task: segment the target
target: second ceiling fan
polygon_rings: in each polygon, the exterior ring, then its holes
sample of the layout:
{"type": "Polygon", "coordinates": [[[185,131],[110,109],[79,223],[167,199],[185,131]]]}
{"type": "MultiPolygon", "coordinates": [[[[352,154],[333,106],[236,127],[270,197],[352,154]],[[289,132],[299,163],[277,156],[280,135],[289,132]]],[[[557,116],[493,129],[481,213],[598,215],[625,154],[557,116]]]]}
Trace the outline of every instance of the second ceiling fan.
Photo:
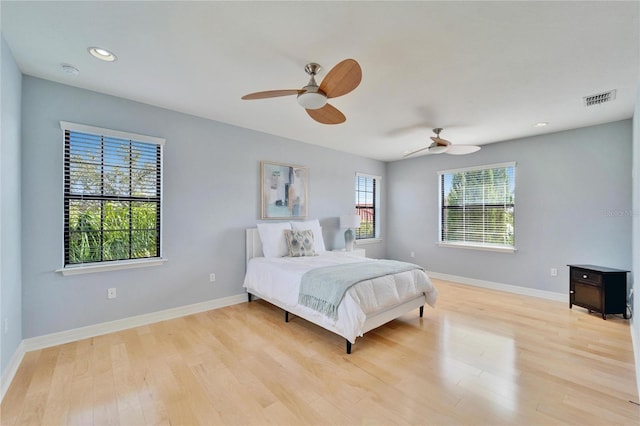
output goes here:
{"type": "Polygon", "coordinates": [[[317,63],[310,63],[305,66],[305,71],[311,76],[308,84],[301,89],[291,89],[264,91],[252,93],[243,96],[242,100],[252,100],[293,95],[297,95],[298,103],[303,106],[310,117],[321,124],[339,124],[346,121],[346,117],[338,109],[327,103],[328,99],[339,97],[352,91],[360,84],[362,77],[362,71],[358,62],[353,59],[345,59],[333,67],[327,74],[319,87],[315,80],[315,76],[321,68],[317,63]]]}
{"type": "Polygon", "coordinates": [[[423,151],[428,150],[427,154],[439,154],[444,153],[456,155],[460,155],[469,154],[480,150],[480,146],[470,145],[453,145],[450,141],[440,138],[440,134],[443,130],[443,128],[436,128],[432,130],[436,136],[431,136],[432,143],[428,146],[405,154],[404,157],[407,157],[423,151]]]}

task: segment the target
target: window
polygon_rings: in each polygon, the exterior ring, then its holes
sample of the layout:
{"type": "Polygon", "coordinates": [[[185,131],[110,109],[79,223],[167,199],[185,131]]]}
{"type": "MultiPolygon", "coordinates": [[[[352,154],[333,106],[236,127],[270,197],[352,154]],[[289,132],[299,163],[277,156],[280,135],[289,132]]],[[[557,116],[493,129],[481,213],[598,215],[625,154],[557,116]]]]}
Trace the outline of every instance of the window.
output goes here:
{"type": "Polygon", "coordinates": [[[511,251],[515,250],[514,229],[514,217],[515,201],[514,197],[515,179],[515,162],[439,172],[440,198],[440,244],[511,251]]]}
{"type": "Polygon", "coordinates": [[[89,264],[161,258],[161,193],[162,147],[164,139],[132,134],[70,123],[60,122],[64,133],[64,268],[89,264]]]}
{"type": "Polygon", "coordinates": [[[356,173],[355,182],[355,206],[356,214],[360,216],[361,220],[361,225],[356,230],[356,240],[374,239],[379,238],[379,195],[380,177],[356,173]]]}

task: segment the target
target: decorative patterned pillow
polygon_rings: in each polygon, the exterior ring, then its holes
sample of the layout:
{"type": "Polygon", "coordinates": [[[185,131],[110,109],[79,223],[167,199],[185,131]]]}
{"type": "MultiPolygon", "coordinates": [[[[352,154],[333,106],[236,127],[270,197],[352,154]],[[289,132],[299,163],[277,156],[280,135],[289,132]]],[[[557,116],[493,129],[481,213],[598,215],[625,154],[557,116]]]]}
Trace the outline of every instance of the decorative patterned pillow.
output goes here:
{"type": "Polygon", "coordinates": [[[323,239],[322,229],[318,219],[305,221],[295,222],[291,222],[291,228],[294,230],[312,230],[314,234],[314,248],[317,253],[326,251],[325,245],[323,239]]]}
{"type": "Polygon", "coordinates": [[[293,257],[310,256],[316,256],[317,254],[314,249],[314,234],[312,230],[286,230],[284,231],[289,251],[289,256],[293,257]]]}

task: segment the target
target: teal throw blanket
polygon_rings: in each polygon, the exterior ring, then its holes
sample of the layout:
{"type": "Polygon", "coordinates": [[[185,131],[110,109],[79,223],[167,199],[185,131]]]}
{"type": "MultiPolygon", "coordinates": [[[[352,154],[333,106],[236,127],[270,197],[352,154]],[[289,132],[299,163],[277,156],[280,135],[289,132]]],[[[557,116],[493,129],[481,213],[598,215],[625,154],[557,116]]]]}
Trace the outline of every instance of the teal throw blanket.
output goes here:
{"type": "Polygon", "coordinates": [[[416,269],[423,269],[419,265],[391,260],[375,260],[364,262],[350,263],[323,267],[308,271],[302,276],[299,297],[299,303],[324,314],[333,319],[337,320],[337,309],[347,290],[355,284],[361,281],[398,273],[416,269]]]}

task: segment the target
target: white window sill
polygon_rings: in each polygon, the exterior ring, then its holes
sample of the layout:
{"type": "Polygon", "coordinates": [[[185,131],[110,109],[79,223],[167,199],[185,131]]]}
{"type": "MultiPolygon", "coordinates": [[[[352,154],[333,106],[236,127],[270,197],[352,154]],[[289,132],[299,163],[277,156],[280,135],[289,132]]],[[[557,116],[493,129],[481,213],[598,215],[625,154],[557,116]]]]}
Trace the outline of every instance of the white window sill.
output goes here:
{"type": "Polygon", "coordinates": [[[455,248],[459,248],[477,250],[490,251],[506,253],[513,253],[518,250],[514,247],[494,245],[483,245],[471,243],[467,243],[459,242],[461,243],[443,242],[439,242],[438,245],[440,247],[455,248]]]}
{"type": "Polygon", "coordinates": [[[71,266],[55,270],[65,276],[98,272],[110,271],[135,268],[159,266],[168,261],[164,258],[154,258],[152,259],[144,259],[124,261],[118,261],[99,263],[92,263],[75,266],[71,266]]]}

